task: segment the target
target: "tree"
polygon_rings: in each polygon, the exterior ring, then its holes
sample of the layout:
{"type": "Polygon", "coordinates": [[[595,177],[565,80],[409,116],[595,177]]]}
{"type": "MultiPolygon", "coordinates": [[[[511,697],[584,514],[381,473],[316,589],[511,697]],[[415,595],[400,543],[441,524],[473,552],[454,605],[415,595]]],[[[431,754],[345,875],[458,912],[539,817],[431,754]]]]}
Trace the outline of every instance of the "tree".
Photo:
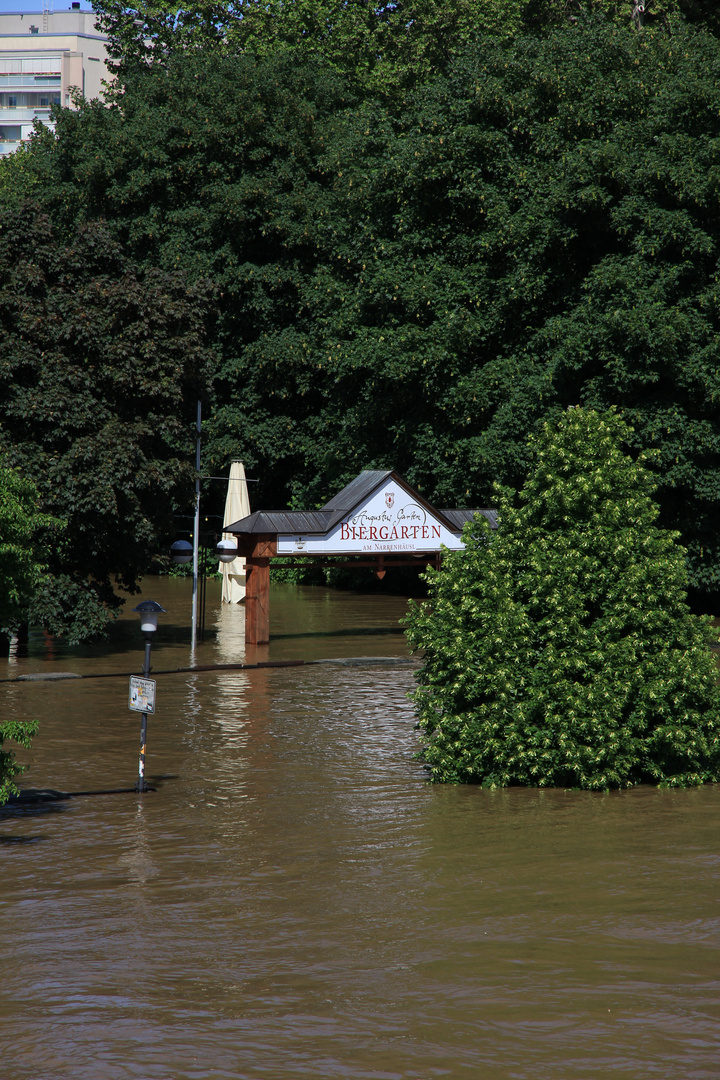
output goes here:
{"type": "Polygon", "coordinates": [[[580,13],[576,20],[503,40],[482,34],[435,75],[393,95],[369,89],[318,53],[286,44],[267,57],[180,46],[154,65],[135,69],[110,109],[94,104],[58,115],[57,138],[43,134],[31,149],[0,168],[5,197],[16,207],[33,194],[63,235],[100,221],[138,268],[214,282],[219,316],[213,326],[216,404],[205,430],[212,472],[241,455],[262,480],[255,497],[265,506],[320,504],[361,468],[394,466],[436,504],[486,505],[495,480],[518,486],[527,468],[527,434],[568,405],[618,406],[633,426],[634,452],[653,448],[662,524],[682,531],[694,589],[712,599],[720,593],[720,536],[715,515],[720,492],[719,224],[715,172],[720,123],[720,45],[711,35],[682,26],[645,33],[580,13]]]}
{"type": "Polygon", "coordinates": [[[538,21],[538,10],[547,7],[532,0],[407,0],[379,5],[368,0],[281,0],[238,2],[234,0],[196,0],[171,7],[148,0],[129,5],[122,0],[96,0],[100,26],[109,36],[109,53],[114,58],[122,85],[131,80],[139,70],[167,62],[173,57],[212,52],[217,56],[276,56],[289,51],[328,66],[348,77],[356,89],[388,97],[446,69],[451,61],[469,45],[488,35],[508,40],[529,21],[538,21]]]}
{"type": "Polygon", "coordinates": [[[158,66],[174,56],[213,52],[218,56],[269,56],[301,47],[306,56],[318,58],[349,77],[357,88],[388,99],[447,70],[470,47],[491,36],[506,42],[529,30],[543,34],[548,28],[574,23],[588,15],[598,14],[617,25],[666,32],[680,17],[717,31],[720,25],[714,0],[611,0],[403,0],[380,4],[364,0],[195,0],[170,6],[150,0],[128,4],[123,0],[95,0],[100,27],[109,35],[109,49],[122,85],[140,69],[158,66]]]}
{"type": "Polygon", "coordinates": [[[32,601],[45,579],[45,563],[38,547],[38,535],[61,527],[64,523],[38,511],[39,494],[36,487],[30,480],[0,462],[0,634],[12,632],[27,620],[32,601]]]}
{"type": "MultiPolygon", "coordinates": [[[[5,170],[7,199],[19,212],[28,193],[40,200],[54,226],[64,235],[98,222],[137,266],[200,284],[212,280],[218,317],[213,323],[215,386],[221,400],[238,402],[239,408],[227,426],[221,416],[203,432],[214,436],[209,460],[215,472],[240,454],[250,469],[262,461],[260,498],[283,502],[292,476],[301,472],[305,439],[294,439],[295,416],[285,418],[285,407],[304,417],[311,404],[294,384],[289,396],[274,396],[274,379],[264,379],[251,344],[267,335],[290,340],[302,333],[318,267],[327,261],[336,223],[326,200],[335,176],[323,163],[335,125],[356,101],[336,73],[288,54],[267,59],[174,57],[165,68],[138,75],[120,104],[107,109],[93,102],[76,113],[66,111],[58,118],[58,140],[42,136],[21,163],[5,170]]],[[[315,364],[305,372],[305,383],[317,380],[315,364]]]]}
{"type": "Polygon", "coordinates": [[[409,96],[401,119],[370,103],[334,116],[322,167],[331,181],[319,214],[317,265],[298,285],[298,317],[292,327],[268,327],[226,366],[246,389],[219,402],[217,428],[238,438],[261,413],[275,467],[293,475],[297,504],[318,503],[361,468],[395,466],[438,504],[487,505],[494,480],[519,485],[527,467],[527,435],[557,411],[577,403],[621,408],[634,429],[635,451],[653,448],[663,524],[681,531],[688,554],[693,589],[713,597],[720,589],[720,542],[716,509],[720,495],[720,324],[718,255],[720,240],[713,172],[720,127],[720,47],[710,36],[681,30],[672,37],[640,35],[595,21],[517,40],[512,48],[486,43],[469,54],[453,71],[409,96]]]}
{"type": "Polygon", "coordinates": [[[107,620],[122,604],[112,580],[129,593],[137,590],[137,576],[151,566],[163,528],[172,532],[172,514],[190,502],[192,491],[191,419],[198,391],[203,385],[208,355],[203,341],[209,296],[202,282],[189,289],[181,274],[136,267],[100,221],[81,226],[66,240],[59,238],[46,216],[29,206],[18,212],[0,214],[0,451],[38,488],[41,511],[66,519],[67,526],[58,538],[46,538],[48,573],[36,589],[30,609],[31,619],[75,641],[104,629],[107,620]]]}
{"type": "Polygon", "coordinates": [[[423,733],[423,756],[434,781],[477,782],[487,786],[522,785],[604,789],[648,782],[679,786],[698,784],[720,777],[720,694],[715,663],[708,646],[709,625],[690,615],[686,602],[687,571],[677,535],[658,527],[652,475],[622,449],[631,443],[631,431],[615,414],[577,408],[546,424],[532,444],[532,464],[522,490],[497,489],[498,531],[493,537],[480,516],[464,530],[465,551],[446,555],[441,571],[429,571],[430,603],[413,609],[407,623],[410,644],[424,653],[414,699],[423,733]]]}
{"type": "MultiPolygon", "coordinates": [[[[621,407],[634,429],[635,450],[658,449],[651,462],[661,482],[658,494],[664,524],[683,532],[694,588],[711,595],[720,589],[720,548],[716,509],[720,495],[720,376],[716,192],[713,177],[716,138],[720,135],[720,50],[714,38],[688,31],[649,37],[594,21],[555,31],[545,39],[522,38],[511,49],[488,44],[468,55],[451,76],[417,91],[400,123],[381,110],[359,109],[342,125],[325,158],[334,175],[333,248],[305,292],[304,324],[294,336],[265,333],[245,354],[249,383],[263,399],[272,387],[278,414],[302,376],[307,414],[287,418],[307,460],[297,481],[319,500],[321,482],[347,480],[358,467],[394,465],[439,503],[486,504],[495,479],[518,485],[527,466],[526,436],[549,416],[573,403],[621,407]]],[[[237,399],[222,410],[226,431],[243,406],[237,399]]]]}

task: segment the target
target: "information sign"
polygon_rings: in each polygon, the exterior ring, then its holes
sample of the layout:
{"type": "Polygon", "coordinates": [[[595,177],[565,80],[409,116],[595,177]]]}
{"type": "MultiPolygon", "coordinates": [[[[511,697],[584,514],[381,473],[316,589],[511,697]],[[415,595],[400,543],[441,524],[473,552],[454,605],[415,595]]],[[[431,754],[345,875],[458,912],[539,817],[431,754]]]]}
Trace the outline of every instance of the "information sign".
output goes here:
{"type": "Polygon", "coordinates": [[[143,713],[153,714],[155,710],[156,681],[138,677],[130,677],[129,696],[129,709],[143,713]]]}

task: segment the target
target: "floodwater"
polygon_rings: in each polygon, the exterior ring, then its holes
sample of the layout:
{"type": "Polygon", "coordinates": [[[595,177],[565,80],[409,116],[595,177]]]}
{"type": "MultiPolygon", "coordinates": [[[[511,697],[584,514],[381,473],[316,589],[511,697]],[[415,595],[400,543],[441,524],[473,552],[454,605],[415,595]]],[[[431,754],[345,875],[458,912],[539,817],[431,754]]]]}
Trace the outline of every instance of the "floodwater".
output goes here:
{"type": "MultiPolygon", "coordinates": [[[[532,1080],[716,1078],[720,1076],[720,791],[715,787],[679,792],[644,789],[610,795],[430,786],[414,757],[417,743],[407,693],[414,673],[397,626],[404,600],[279,585],[272,590],[274,640],[247,660],[366,658],[364,662],[158,676],[158,711],[149,720],[148,771],[155,793],[90,796],[0,816],[2,934],[0,938],[0,1080],[299,1080],[303,1078],[514,1078],[532,1080]]],[[[140,716],[127,709],[127,678],[0,684],[3,717],[41,719],[22,786],[76,791],[132,787],[136,774],[140,716]]],[[[135,616],[128,614],[106,646],[52,654],[51,643],[33,638],[29,657],[8,665],[8,675],[45,669],[86,673],[139,671],[143,651],[135,616]]],[[[143,593],[168,607],[152,655],[156,669],[188,664],[189,582],[152,579],[143,593]]],[[[199,650],[198,663],[242,661],[242,607],[223,609],[210,585],[208,641],[199,650]]]]}

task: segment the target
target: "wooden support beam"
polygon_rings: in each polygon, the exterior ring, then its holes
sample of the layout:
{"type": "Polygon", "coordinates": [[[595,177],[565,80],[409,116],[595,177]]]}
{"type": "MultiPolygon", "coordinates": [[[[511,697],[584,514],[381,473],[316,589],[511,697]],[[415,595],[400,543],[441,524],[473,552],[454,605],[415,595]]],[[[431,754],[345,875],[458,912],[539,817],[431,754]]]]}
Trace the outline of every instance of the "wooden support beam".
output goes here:
{"type": "Polygon", "coordinates": [[[272,535],[258,534],[254,539],[252,551],[246,558],[245,636],[246,645],[268,644],[270,633],[269,587],[270,581],[269,567],[271,558],[276,552],[276,538],[272,535]]]}
{"type": "Polygon", "coordinates": [[[247,558],[246,563],[245,628],[245,645],[267,644],[269,640],[270,627],[269,616],[269,559],[255,559],[247,558]]]}

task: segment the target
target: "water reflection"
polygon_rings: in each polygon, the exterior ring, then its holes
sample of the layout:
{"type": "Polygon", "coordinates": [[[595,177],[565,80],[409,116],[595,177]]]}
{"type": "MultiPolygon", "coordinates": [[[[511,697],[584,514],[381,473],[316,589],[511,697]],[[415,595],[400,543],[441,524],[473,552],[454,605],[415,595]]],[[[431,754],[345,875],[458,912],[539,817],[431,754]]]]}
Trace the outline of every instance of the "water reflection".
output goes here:
{"type": "Polygon", "coordinates": [[[245,623],[245,604],[230,604],[221,602],[212,612],[215,634],[214,651],[217,663],[243,663],[245,658],[245,643],[244,639],[245,623]]]}
{"type": "MultiPolygon", "coordinates": [[[[139,798],[134,822],[131,827],[129,839],[131,847],[117,859],[119,866],[126,870],[133,885],[142,886],[159,873],[158,868],[152,857],[146,819],[145,801],[139,798]]],[[[146,894],[140,889],[138,896],[146,903],[146,894]]]]}

